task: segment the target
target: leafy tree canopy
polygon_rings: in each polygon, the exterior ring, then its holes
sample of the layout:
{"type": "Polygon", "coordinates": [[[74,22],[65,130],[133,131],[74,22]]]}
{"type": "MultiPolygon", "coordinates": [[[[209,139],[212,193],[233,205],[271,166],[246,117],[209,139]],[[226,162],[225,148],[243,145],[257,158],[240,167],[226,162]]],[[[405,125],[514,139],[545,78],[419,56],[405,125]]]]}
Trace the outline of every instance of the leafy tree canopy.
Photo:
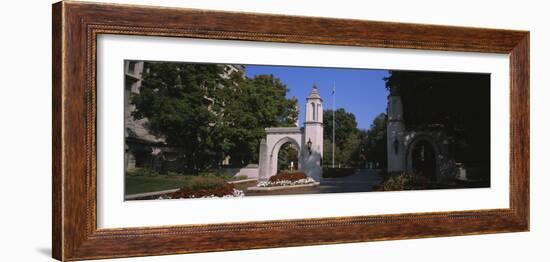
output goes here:
{"type": "Polygon", "coordinates": [[[265,132],[264,128],[268,126],[289,126],[296,121],[298,115],[296,99],[286,99],[287,87],[278,79],[269,74],[248,78],[243,76],[243,72],[228,70],[228,66],[213,64],[157,63],[147,63],[147,69],[143,76],[143,83],[138,94],[132,96],[131,101],[137,107],[133,114],[136,119],[147,118],[150,131],[156,135],[165,138],[167,144],[182,149],[188,170],[198,170],[218,166],[227,155],[231,155],[231,161],[234,165],[241,166],[257,159],[259,143],[265,132]]]}
{"type": "Polygon", "coordinates": [[[335,148],[334,152],[336,165],[344,166],[348,166],[348,167],[357,165],[359,159],[360,141],[361,132],[357,127],[356,119],[354,114],[350,112],[346,112],[344,108],[340,108],[335,111],[329,110],[324,111],[323,119],[324,125],[324,164],[330,166],[332,163],[332,152],[333,130],[333,111],[335,118],[335,148]]]}
{"type": "Polygon", "coordinates": [[[250,162],[257,162],[259,145],[261,139],[265,137],[265,128],[273,126],[293,126],[298,117],[297,104],[297,100],[293,99],[287,99],[286,96],[288,89],[279,79],[271,75],[261,75],[253,78],[245,79],[239,83],[239,88],[234,91],[229,89],[224,90],[228,98],[224,113],[224,119],[225,131],[223,134],[226,140],[229,145],[226,151],[232,158],[233,162],[243,164],[250,162]]]}
{"type": "Polygon", "coordinates": [[[374,119],[368,131],[365,132],[363,137],[362,144],[362,148],[363,156],[365,161],[374,163],[378,163],[380,167],[385,167],[387,164],[387,131],[386,126],[387,120],[387,116],[385,113],[381,113],[374,119]]]}

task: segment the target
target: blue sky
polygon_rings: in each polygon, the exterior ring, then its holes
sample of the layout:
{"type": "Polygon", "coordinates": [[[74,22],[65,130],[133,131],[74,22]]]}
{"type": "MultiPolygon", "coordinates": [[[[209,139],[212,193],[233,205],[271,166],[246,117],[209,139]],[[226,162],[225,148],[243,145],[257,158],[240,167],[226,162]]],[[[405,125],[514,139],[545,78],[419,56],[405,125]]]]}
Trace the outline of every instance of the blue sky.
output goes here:
{"type": "Polygon", "coordinates": [[[250,77],[263,74],[272,74],[281,80],[290,89],[286,96],[289,98],[294,96],[298,99],[300,106],[300,125],[302,125],[305,99],[309,93],[313,85],[316,84],[323,99],[323,105],[325,110],[333,108],[331,92],[334,82],[336,85],[336,108],[343,108],[348,112],[352,112],[356,117],[359,128],[365,129],[369,128],[373,120],[377,115],[386,111],[386,101],[388,93],[385,88],[385,83],[382,79],[390,74],[385,70],[356,69],[336,68],[274,66],[246,65],[246,75],[250,77]]]}

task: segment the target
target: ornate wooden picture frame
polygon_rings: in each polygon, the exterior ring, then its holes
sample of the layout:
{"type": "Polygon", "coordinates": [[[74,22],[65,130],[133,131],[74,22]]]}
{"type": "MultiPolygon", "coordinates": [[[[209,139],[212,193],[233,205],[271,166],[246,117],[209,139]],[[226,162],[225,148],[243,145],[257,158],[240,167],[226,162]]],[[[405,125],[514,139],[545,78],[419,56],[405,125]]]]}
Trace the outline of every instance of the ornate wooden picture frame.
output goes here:
{"type": "Polygon", "coordinates": [[[529,227],[529,32],[491,29],[305,17],[210,11],[187,9],[74,2],[58,2],[53,5],[53,91],[52,95],[53,107],[53,153],[53,257],[60,260],[76,260],[246,249],[432,237],[528,231],[529,227]],[[107,229],[97,229],[96,147],[96,66],[97,38],[99,34],[132,35],[295,43],[350,46],[474,52],[508,54],[510,61],[510,155],[509,208],[466,211],[399,214],[252,222],[107,229]]]}

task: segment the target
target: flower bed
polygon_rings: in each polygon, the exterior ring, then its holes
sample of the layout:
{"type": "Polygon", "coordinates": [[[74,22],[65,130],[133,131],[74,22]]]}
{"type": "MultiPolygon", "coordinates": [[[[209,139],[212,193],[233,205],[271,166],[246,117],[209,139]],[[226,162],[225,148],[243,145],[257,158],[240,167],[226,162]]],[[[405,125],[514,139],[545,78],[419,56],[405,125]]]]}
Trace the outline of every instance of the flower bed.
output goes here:
{"type": "Polygon", "coordinates": [[[302,172],[295,172],[291,173],[287,172],[283,172],[271,177],[268,181],[263,181],[258,183],[257,187],[263,187],[284,186],[303,185],[315,183],[315,180],[309,177],[302,172]]]}
{"type": "Polygon", "coordinates": [[[244,192],[235,188],[234,184],[228,183],[223,179],[219,177],[213,176],[198,176],[191,179],[191,180],[177,191],[172,193],[162,195],[157,199],[169,199],[192,198],[217,198],[236,197],[240,197],[244,196],[244,192]]]}
{"type": "Polygon", "coordinates": [[[269,178],[270,183],[271,182],[284,181],[296,181],[308,178],[306,174],[302,172],[282,172],[269,178]]]}
{"type": "Polygon", "coordinates": [[[196,189],[188,187],[183,188],[171,194],[171,198],[200,198],[208,196],[212,196],[221,197],[228,195],[233,195],[234,186],[226,183],[212,188],[200,188],[196,189]]]}
{"type": "Polygon", "coordinates": [[[163,195],[158,198],[159,200],[166,199],[194,198],[224,198],[241,197],[245,197],[244,191],[235,188],[229,189],[229,187],[225,187],[220,189],[210,190],[204,189],[196,191],[184,190],[180,189],[180,190],[170,194],[163,195]]]}

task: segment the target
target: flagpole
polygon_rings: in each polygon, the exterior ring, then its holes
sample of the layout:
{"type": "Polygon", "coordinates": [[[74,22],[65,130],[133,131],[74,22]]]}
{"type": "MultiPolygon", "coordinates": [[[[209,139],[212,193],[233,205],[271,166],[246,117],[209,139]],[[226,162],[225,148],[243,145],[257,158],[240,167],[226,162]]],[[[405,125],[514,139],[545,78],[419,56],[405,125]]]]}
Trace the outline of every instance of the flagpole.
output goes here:
{"type": "Polygon", "coordinates": [[[332,140],[332,168],[335,168],[335,86],[335,82],[334,80],[333,89],[333,93],[332,91],[333,99],[333,119],[332,127],[333,131],[332,140]]]}

